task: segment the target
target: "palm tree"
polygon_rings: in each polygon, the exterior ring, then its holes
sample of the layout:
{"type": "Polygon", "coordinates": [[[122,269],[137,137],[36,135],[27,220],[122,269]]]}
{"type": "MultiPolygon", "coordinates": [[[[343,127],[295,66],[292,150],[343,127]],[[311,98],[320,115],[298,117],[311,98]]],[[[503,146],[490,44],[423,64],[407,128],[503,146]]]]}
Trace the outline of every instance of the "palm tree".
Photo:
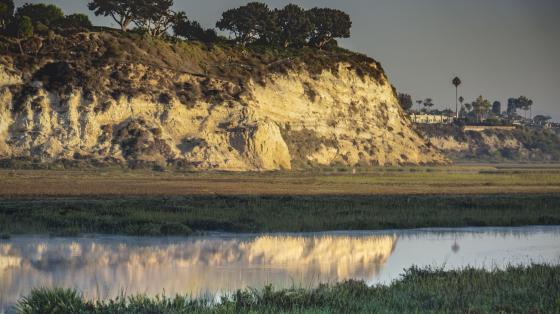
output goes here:
{"type": "Polygon", "coordinates": [[[458,103],[458,86],[462,84],[462,82],[460,78],[459,77],[455,77],[452,81],[452,83],[456,88],[456,116],[457,120],[459,118],[458,103]]]}
{"type": "Polygon", "coordinates": [[[421,107],[423,103],[423,100],[417,100],[416,102],[419,106],[419,113],[421,111],[421,107]]]}
{"type": "MultiPolygon", "coordinates": [[[[426,98],[423,103],[424,107],[426,107],[428,109],[435,105],[431,102],[434,101],[430,98],[426,98]]],[[[430,112],[427,110],[427,114],[428,113],[430,112]]]]}
{"type": "Polygon", "coordinates": [[[459,96],[459,102],[461,105],[461,111],[463,111],[463,102],[465,101],[465,97],[464,99],[462,95],[460,98],[459,96]]]}

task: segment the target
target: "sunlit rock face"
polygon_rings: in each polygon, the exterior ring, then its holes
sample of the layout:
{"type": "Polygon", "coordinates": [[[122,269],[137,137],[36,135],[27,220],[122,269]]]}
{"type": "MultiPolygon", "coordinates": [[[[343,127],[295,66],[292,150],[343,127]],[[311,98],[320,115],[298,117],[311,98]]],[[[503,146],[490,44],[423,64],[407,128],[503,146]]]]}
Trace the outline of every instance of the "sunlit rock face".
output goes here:
{"type": "MultiPolygon", "coordinates": [[[[146,81],[144,77],[155,76],[160,80],[196,90],[208,85],[212,93],[224,97],[239,89],[230,82],[217,78],[207,78],[137,65],[116,71],[131,73],[130,84],[144,86],[146,92],[127,96],[98,91],[83,92],[88,86],[69,86],[65,93],[55,93],[38,82],[30,81],[18,76],[15,66],[6,61],[7,66],[0,65],[0,159],[31,158],[47,162],[67,160],[122,164],[131,166],[146,165],[176,166],[202,170],[211,169],[237,171],[288,170],[297,165],[313,166],[336,165],[359,166],[413,164],[444,164],[448,161],[411,128],[411,123],[400,107],[387,77],[361,77],[349,64],[339,63],[337,71],[325,70],[318,75],[302,70],[279,74],[271,74],[260,84],[250,81],[236,95],[220,102],[197,99],[188,104],[175,97],[167,96],[155,100],[147,92],[168,93],[155,79],[146,81]]],[[[99,77],[102,83],[109,78],[99,77]]]]}
{"type": "Polygon", "coordinates": [[[179,240],[112,239],[82,239],[75,241],[60,239],[51,239],[36,241],[12,241],[8,244],[0,244],[0,294],[8,304],[15,302],[19,296],[27,294],[34,287],[52,286],[77,288],[89,298],[97,299],[118,296],[123,291],[128,294],[146,293],[152,295],[165,293],[169,295],[184,294],[197,296],[209,293],[231,292],[249,287],[261,287],[267,284],[273,284],[277,287],[310,286],[326,282],[337,282],[348,279],[370,279],[376,275],[394,249],[397,239],[392,235],[362,237],[332,236],[311,237],[267,236],[237,239],[219,238],[179,240]]]}

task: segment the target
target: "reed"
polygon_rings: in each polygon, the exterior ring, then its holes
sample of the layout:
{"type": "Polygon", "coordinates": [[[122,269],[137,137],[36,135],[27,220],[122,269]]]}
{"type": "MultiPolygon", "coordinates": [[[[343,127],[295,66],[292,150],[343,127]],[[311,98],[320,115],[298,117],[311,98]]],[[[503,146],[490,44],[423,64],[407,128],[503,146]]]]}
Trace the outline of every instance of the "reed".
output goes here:
{"type": "Polygon", "coordinates": [[[559,313],[560,306],[560,266],[534,265],[527,267],[510,267],[505,270],[496,270],[489,271],[470,268],[453,271],[445,271],[439,268],[412,268],[406,271],[402,278],[389,286],[368,287],[364,282],[349,281],[333,285],[322,285],[314,289],[297,289],[276,290],[272,287],[267,287],[261,290],[243,290],[222,298],[221,302],[195,300],[180,295],[174,298],[160,297],[151,298],[144,296],[122,297],[112,300],[93,302],[86,300],[74,291],[61,289],[41,289],[33,291],[30,296],[21,299],[17,306],[17,313],[24,314],[47,313],[180,313],[559,313]]]}

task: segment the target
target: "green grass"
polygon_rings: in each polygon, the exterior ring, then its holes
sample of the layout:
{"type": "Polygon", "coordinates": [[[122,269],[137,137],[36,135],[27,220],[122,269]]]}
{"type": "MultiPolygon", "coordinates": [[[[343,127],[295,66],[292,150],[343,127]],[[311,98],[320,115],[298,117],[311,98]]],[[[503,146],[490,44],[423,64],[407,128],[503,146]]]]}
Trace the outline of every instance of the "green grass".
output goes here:
{"type": "Polygon", "coordinates": [[[34,233],[60,235],[75,235],[81,233],[125,234],[130,235],[188,235],[194,232],[223,231],[230,232],[302,232],[340,230],[365,230],[433,227],[560,225],[560,195],[554,194],[536,195],[409,195],[335,196],[192,196],[158,197],[5,199],[0,199],[0,234],[27,234],[34,233]]]}
{"type": "Polygon", "coordinates": [[[85,300],[75,291],[59,289],[50,290],[42,289],[33,291],[30,296],[23,298],[18,305],[18,313],[24,314],[45,313],[196,313],[420,313],[560,313],[560,266],[533,265],[529,267],[511,267],[506,270],[483,271],[470,268],[457,271],[444,271],[440,269],[424,269],[412,268],[406,271],[402,279],[389,286],[368,287],[364,282],[350,281],[333,285],[323,285],[313,290],[299,289],[276,290],[270,287],[260,290],[251,290],[239,291],[217,303],[180,296],[173,298],[160,297],[150,298],[142,296],[122,297],[109,301],[93,302],[85,300]]]}

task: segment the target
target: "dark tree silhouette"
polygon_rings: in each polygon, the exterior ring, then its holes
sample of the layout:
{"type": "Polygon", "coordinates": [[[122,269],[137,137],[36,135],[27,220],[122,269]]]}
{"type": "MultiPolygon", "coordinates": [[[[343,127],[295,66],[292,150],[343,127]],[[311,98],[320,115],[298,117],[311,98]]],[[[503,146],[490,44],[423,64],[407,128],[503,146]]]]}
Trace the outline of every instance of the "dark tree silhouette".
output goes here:
{"type": "Polygon", "coordinates": [[[282,9],[275,12],[276,24],[279,30],[279,34],[278,35],[280,44],[285,48],[292,45],[295,46],[300,47],[304,45],[310,36],[313,29],[313,25],[308,15],[304,9],[294,4],[290,4],[282,9]]]}
{"type": "Polygon", "coordinates": [[[421,111],[422,103],[423,105],[423,100],[417,100],[416,103],[418,104],[419,108],[418,110],[421,111]]]}
{"type": "Polygon", "coordinates": [[[404,110],[407,111],[411,109],[413,105],[413,101],[411,96],[409,94],[399,93],[398,95],[398,99],[399,103],[404,110]]]}
{"type": "Polygon", "coordinates": [[[27,3],[17,9],[16,16],[26,16],[30,18],[32,22],[35,29],[54,26],[55,23],[57,23],[64,18],[64,14],[62,10],[58,7],[54,5],[38,4],[31,4],[27,3]]]}
{"type": "Polygon", "coordinates": [[[27,16],[16,16],[8,26],[7,31],[8,35],[15,39],[15,41],[18,45],[21,54],[24,54],[23,48],[21,44],[22,40],[32,37],[34,32],[33,25],[31,19],[27,16]]]}
{"type": "Polygon", "coordinates": [[[92,27],[92,24],[87,15],[83,14],[71,14],[58,21],[55,25],[65,28],[88,28],[92,27]]]}
{"type": "Polygon", "coordinates": [[[244,46],[249,43],[254,42],[260,39],[266,40],[268,34],[273,33],[274,23],[273,13],[266,4],[255,2],[251,2],[244,6],[226,11],[222,14],[222,18],[217,22],[216,27],[221,30],[226,30],[233,33],[238,43],[244,46]]]}
{"type": "Polygon", "coordinates": [[[132,20],[139,28],[145,31],[149,34],[156,37],[160,36],[166,33],[173,24],[175,23],[176,15],[171,9],[173,5],[173,0],[135,0],[135,6],[133,10],[132,20]]]}
{"type": "Polygon", "coordinates": [[[129,26],[132,22],[135,12],[136,4],[136,0],[94,0],[88,4],[88,8],[93,11],[96,16],[109,16],[118,24],[122,31],[127,31],[129,26]]]}
{"type": "Polygon", "coordinates": [[[334,38],[349,38],[352,25],[352,22],[348,14],[339,10],[327,8],[313,8],[307,12],[309,18],[314,25],[314,29],[311,35],[310,43],[321,49],[331,42],[334,38]]]}
{"type": "Polygon", "coordinates": [[[175,24],[173,25],[173,29],[175,36],[183,37],[189,40],[196,40],[204,42],[212,42],[216,40],[217,36],[216,32],[212,29],[205,29],[196,21],[190,21],[184,12],[177,13],[175,24]]]}
{"type": "Polygon", "coordinates": [[[7,26],[13,17],[15,7],[14,4],[13,0],[0,0],[0,29],[6,29],[7,26]]]}
{"type": "Polygon", "coordinates": [[[452,84],[455,86],[456,90],[456,99],[455,97],[456,103],[456,118],[459,118],[458,98],[458,88],[462,83],[461,79],[459,77],[455,77],[452,81],[452,84]]]}
{"type": "Polygon", "coordinates": [[[535,124],[543,126],[544,125],[553,118],[549,117],[551,116],[545,115],[536,115],[533,119],[533,120],[535,123],[535,124]]]}

